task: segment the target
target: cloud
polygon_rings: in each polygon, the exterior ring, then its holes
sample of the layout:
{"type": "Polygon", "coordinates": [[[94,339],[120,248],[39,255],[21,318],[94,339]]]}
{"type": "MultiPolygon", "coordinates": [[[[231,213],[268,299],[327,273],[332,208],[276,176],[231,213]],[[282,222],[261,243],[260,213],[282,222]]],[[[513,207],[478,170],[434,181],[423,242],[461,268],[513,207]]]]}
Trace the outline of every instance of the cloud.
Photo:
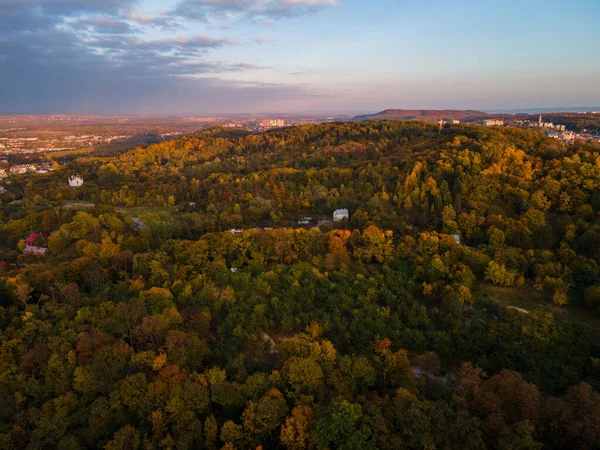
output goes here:
{"type": "Polygon", "coordinates": [[[194,52],[200,50],[219,47],[227,45],[237,45],[234,41],[227,39],[214,38],[207,36],[202,36],[183,37],[178,37],[159,40],[139,41],[133,44],[134,46],[153,49],[162,52],[174,50],[179,51],[185,50],[194,52]]]}
{"type": "Polygon", "coordinates": [[[228,20],[233,18],[244,19],[249,19],[261,22],[314,13],[324,8],[338,5],[337,0],[181,0],[169,15],[176,17],[184,17],[190,20],[206,22],[213,20],[228,20]]]}
{"type": "Polygon", "coordinates": [[[115,14],[124,9],[132,7],[139,0],[2,0],[2,9],[9,12],[18,9],[26,9],[39,11],[40,14],[46,16],[72,17],[87,13],[96,13],[115,14]]]}
{"type": "Polygon", "coordinates": [[[150,13],[141,12],[135,8],[128,8],[123,15],[124,18],[140,25],[161,28],[164,30],[174,30],[181,27],[181,24],[170,15],[170,11],[167,10],[150,13]]]}
{"type": "MultiPolygon", "coordinates": [[[[329,0],[224,0],[181,1],[174,11],[143,13],[136,9],[137,0],[0,0],[0,113],[128,113],[175,113],[188,114],[258,110],[263,105],[319,95],[305,86],[242,81],[232,81],[230,77],[274,68],[242,61],[224,61],[217,56],[220,49],[239,44],[228,37],[197,34],[181,35],[188,18],[182,8],[188,7],[212,21],[217,17],[249,17],[268,21],[280,14],[291,15],[305,13],[336,3],[329,0]],[[161,28],[160,38],[149,39],[148,28],[161,28]],[[221,79],[227,73],[227,80],[221,79]]],[[[264,43],[265,39],[256,37],[255,42],[264,43]]]]}
{"type": "MultiPolygon", "coordinates": [[[[292,85],[225,81],[215,77],[196,78],[152,75],[131,71],[131,67],[114,68],[84,67],[77,69],[62,67],[56,67],[45,75],[43,81],[35,74],[39,67],[33,66],[22,66],[15,70],[11,70],[0,75],[2,83],[0,113],[57,113],[90,114],[115,113],[126,114],[178,114],[185,115],[256,111],[281,102],[304,99],[317,95],[305,87],[292,85]],[[22,89],[23,84],[28,86],[27,90],[22,89]]],[[[208,71],[221,69],[210,64],[206,67],[197,66],[194,70],[208,71]]]]}
{"type": "Polygon", "coordinates": [[[73,22],[72,26],[81,29],[85,29],[91,33],[96,34],[133,34],[138,31],[127,22],[122,20],[113,19],[101,16],[100,17],[96,17],[81,19],[73,22]]]}

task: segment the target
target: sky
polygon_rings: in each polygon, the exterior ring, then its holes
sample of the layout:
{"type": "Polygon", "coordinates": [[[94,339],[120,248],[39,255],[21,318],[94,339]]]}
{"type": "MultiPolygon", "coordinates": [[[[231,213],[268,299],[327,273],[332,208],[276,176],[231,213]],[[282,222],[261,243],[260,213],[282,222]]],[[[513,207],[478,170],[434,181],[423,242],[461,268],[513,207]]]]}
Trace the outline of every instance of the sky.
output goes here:
{"type": "Polygon", "coordinates": [[[389,109],[468,109],[491,110],[587,106],[600,106],[599,0],[452,0],[105,0],[0,0],[0,113],[47,114],[138,114],[213,115],[233,113],[363,113],[389,109]]]}

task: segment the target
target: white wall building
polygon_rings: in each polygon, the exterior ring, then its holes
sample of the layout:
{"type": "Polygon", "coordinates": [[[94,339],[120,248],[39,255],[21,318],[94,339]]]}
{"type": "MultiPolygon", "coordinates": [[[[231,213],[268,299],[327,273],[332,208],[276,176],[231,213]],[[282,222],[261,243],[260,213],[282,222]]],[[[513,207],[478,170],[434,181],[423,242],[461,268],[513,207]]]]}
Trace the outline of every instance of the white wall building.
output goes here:
{"type": "Polygon", "coordinates": [[[80,187],[82,186],[84,182],[83,178],[79,175],[73,175],[75,176],[70,176],[68,179],[68,183],[70,187],[80,187]]]}
{"type": "Polygon", "coordinates": [[[349,213],[347,209],[339,209],[334,211],[333,216],[333,221],[335,222],[339,222],[345,219],[349,219],[349,213]]]}
{"type": "Polygon", "coordinates": [[[483,125],[486,126],[504,126],[504,122],[503,120],[495,119],[487,119],[483,121],[483,125]]]}

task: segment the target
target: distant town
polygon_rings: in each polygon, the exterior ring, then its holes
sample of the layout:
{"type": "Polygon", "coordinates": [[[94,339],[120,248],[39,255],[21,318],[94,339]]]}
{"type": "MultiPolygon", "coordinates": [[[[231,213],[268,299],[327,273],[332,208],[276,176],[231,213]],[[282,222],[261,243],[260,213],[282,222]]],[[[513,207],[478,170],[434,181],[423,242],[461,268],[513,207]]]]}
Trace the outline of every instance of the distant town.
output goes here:
{"type": "Polygon", "coordinates": [[[133,116],[0,116],[0,178],[27,173],[51,170],[51,163],[41,164],[26,160],[31,156],[96,148],[120,142],[126,146],[128,141],[143,135],[152,137],[138,143],[132,141],[130,147],[169,139],[184,134],[212,127],[221,127],[252,132],[260,132],[278,128],[337,121],[394,119],[439,122],[440,126],[463,124],[477,124],[485,126],[505,126],[539,130],[551,138],[567,143],[583,140],[600,141],[600,112],[580,113],[551,113],[537,116],[525,115],[489,114],[477,111],[446,110],[442,111],[428,110],[388,110],[375,114],[362,116],[344,115],[283,115],[279,116],[235,115],[228,117],[155,117],[133,116]],[[20,155],[20,160],[14,161],[14,155],[20,155]]]}
{"type": "MultiPolygon", "coordinates": [[[[600,142],[600,135],[585,131],[580,133],[573,131],[567,130],[565,124],[556,124],[544,121],[543,115],[540,115],[538,121],[526,120],[517,120],[506,125],[527,129],[539,129],[545,132],[548,137],[566,142],[573,142],[579,140],[596,140],[600,142]]],[[[505,126],[505,123],[504,119],[485,119],[481,124],[485,126],[505,126]]],[[[596,112],[592,114],[600,114],[600,112],[596,112]]]]}

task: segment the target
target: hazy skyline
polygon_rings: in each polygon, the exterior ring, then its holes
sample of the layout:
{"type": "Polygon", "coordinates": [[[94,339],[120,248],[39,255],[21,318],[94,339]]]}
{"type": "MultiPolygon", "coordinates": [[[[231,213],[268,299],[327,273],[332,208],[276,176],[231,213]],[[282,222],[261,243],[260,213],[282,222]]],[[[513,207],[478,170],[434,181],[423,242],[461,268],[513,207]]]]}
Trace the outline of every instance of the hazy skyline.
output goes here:
{"type": "Polygon", "coordinates": [[[597,51],[600,31],[595,22],[600,12],[600,2],[595,0],[506,2],[425,0],[421,2],[332,0],[0,0],[0,113],[88,113],[205,114],[261,112],[374,111],[389,108],[451,108],[493,110],[600,105],[600,56],[597,51]]]}

